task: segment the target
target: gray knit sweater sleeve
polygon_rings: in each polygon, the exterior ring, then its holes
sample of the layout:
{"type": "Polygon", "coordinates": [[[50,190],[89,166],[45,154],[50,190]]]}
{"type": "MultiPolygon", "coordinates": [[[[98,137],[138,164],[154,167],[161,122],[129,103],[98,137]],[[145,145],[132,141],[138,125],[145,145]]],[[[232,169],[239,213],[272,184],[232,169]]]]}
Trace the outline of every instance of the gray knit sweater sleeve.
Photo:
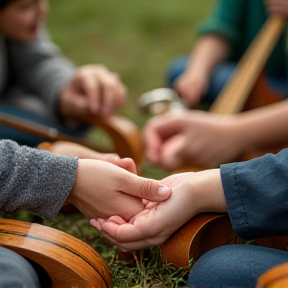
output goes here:
{"type": "Polygon", "coordinates": [[[71,156],[66,156],[53,154],[47,151],[32,148],[25,146],[20,146],[15,142],[8,140],[1,140],[0,145],[0,211],[7,213],[12,213],[18,210],[23,209],[30,211],[32,213],[51,220],[57,215],[73,186],[75,179],[78,166],[78,158],[71,156]]]}
{"type": "Polygon", "coordinates": [[[12,83],[16,83],[31,93],[40,97],[46,104],[50,111],[57,111],[58,99],[59,93],[64,86],[73,78],[76,70],[75,65],[65,57],[64,57],[59,49],[50,39],[48,32],[43,28],[40,35],[36,40],[29,42],[19,42],[11,40],[7,41],[10,74],[13,79],[11,79],[12,83]]]}

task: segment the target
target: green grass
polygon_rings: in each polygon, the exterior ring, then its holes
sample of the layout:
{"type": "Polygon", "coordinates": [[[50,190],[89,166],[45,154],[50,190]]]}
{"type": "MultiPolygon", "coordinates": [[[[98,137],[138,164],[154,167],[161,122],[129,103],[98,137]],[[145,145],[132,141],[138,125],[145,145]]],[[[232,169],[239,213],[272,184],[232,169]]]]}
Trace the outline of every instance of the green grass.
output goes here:
{"type": "MultiPolygon", "coordinates": [[[[209,12],[213,4],[213,0],[196,1],[186,0],[169,1],[165,0],[150,1],[116,0],[83,0],[79,1],[65,0],[50,0],[51,12],[48,17],[47,24],[53,39],[67,56],[78,65],[93,63],[101,63],[118,73],[129,90],[127,105],[117,112],[133,120],[141,130],[147,120],[147,115],[143,115],[135,108],[138,97],[143,93],[149,90],[165,86],[165,72],[170,60],[177,56],[187,54],[193,46],[196,35],[196,26],[209,12]]],[[[51,225],[75,236],[86,242],[98,251],[108,264],[112,272],[114,282],[113,287],[121,288],[134,287],[178,287],[184,284],[188,268],[178,269],[168,264],[160,264],[159,259],[159,249],[154,248],[148,251],[136,253],[130,263],[119,261],[115,248],[104,240],[95,230],[91,228],[87,220],[82,215],[67,216],[59,215],[51,225]]],[[[159,179],[167,175],[167,173],[145,161],[144,176],[159,179]]]]}
{"type": "Polygon", "coordinates": [[[107,263],[112,275],[113,283],[113,287],[122,288],[126,288],[131,287],[135,288],[148,287],[173,288],[180,287],[186,284],[188,272],[190,267],[175,268],[172,264],[166,263],[161,263],[160,258],[160,248],[155,246],[150,249],[138,251],[131,253],[130,259],[123,260],[119,259],[117,248],[109,243],[103,236],[90,226],[89,222],[82,214],[70,214],[69,216],[60,213],[52,223],[45,222],[43,224],[56,228],[76,237],[87,243],[98,252],[107,263]]]}

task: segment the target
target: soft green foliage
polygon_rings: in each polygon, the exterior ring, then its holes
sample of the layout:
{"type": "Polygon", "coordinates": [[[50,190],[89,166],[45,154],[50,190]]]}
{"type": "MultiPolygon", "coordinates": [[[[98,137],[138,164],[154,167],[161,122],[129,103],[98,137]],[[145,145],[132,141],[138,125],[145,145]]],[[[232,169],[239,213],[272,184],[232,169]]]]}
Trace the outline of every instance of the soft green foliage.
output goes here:
{"type": "MultiPolygon", "coordinates": [[[[117,112],[133,120],[141,129],[150,115],[143,115],[135,108],[138,97],[145,91],[165,86],[165,72],[170,60],[177,56],[189,53],[195,40],[197,24],[209,13],[214,2],[213,0],[194,1],[188,0],[159,0],[155,1],[115,0],[83,0],[79,1],[67,0],[50,0],[51,12],[48,17],[47,24],[54,41],[58,44],[64,53],[77,64],[100,63],[105,65],[119,74],[129,90],[129,100],[126,106],[117,112]]],[[[131,287],[137,288],[144,287],[177,287],[185,284],[184,280],[188,271],[187,267],[178,270],[171,265],[159,263],[159,249],[154,248],[146,252],[139,252],[128,262],[118,261],[116,248],[110,245],[89,225],[88,221],[81,216],[64,216],[59,215],[52,226],[71,234],[85,241],[99,252],[111,268],[114,282],[114,288],[131,287]]],[[[150,164],[146,160],[144,176],[160,179],[169,174],[150,164]]]]}
{"type": "Polygon", "coordinates": [[[122,79],[129,89],[129,102],[121,112],[135,120],[141,127],[146,119],[140,115],[135,106],[137,99],[142,93],[165,85],[165,71],[170,60],[176,56],[187,54],[191,49],[196,36],[195,29],[197,24],[209,13],[213,0],[196,1],[186,0],[169,1],[165,0],[150,1],[116,0],[83,0],[79,1],[57,0],[50,0],[51,8],[47,23],[54,40],[62,49],[76,64],[99,63],[106,65],[112,70],[120,74],[122,79]]]}
{"type": "MultiPolygon", "coordinates": [[[[132,119],[141,129],[151,115],[143,115],[136,107],[137,100],[142,93],[157,88],[165,86],[165,71],[169,63],[174,57],[189,53],[196,38],[196,28],[199,23],[212,10],[213,0],[196,1],[186,0],[169,1],[165,0],[150,1],[116,0],[84,0],[80,1],[66,0],[50,0],[51,9],[48,17],[47,24],[53,39],[67,56],[79,65],[94,63],[100,63],[107,66],[113,71],[118,72],[129,91],[127,104],[117,112],[132,119]]],[[[144,176],[160,179],[168,174],[151,166],[147,163],[144,176]]]]}

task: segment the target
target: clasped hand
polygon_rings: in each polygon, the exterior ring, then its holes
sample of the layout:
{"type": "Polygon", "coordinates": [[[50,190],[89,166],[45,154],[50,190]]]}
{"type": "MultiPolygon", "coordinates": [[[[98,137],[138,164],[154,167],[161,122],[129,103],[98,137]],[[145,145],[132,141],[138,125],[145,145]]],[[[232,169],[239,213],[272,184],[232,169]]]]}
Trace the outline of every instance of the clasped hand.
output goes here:
{"type": "Polygon", "coordinates": [[[107,218],[113,215],[118,215],[127,221],[136,214],[143,210],[145,206],[141,200],[144,199],[155,201],[162,201],[168,199],[172,191],[166,184],[156,180],[141,177],[136,174],[136,169],[135,164],[132,159],[128,158],[121,159],[117,154],[107,153],[100,153],[75,143],[58,141],[52,145],[52,149],[55,154],[70,155],[80,157],[75,181],[72,189],[66,201],[72,204],[89,219],[98,217],[107,218]]]}
{"type": "Polygon", "coordinates": [[[172,188],[172,193],[169,199],[160,203],[150,202],[145,202],[145,209],[133,217],[128,221],[116,215],[106,219],[91,219],[90,224],[100,231],[103,231],[105,236],[108,240],[122,249],[129,250],[134,250],[143,249],[155,245],[159,245],[168,239],[170,235],[183,225],[194,216],[202,212],[227,212],[226,202],[220,176],[220,169],[213,169],[195,173],[191,172],[187,173],[175,174],[166,178],[160,182],[172,188]]]}

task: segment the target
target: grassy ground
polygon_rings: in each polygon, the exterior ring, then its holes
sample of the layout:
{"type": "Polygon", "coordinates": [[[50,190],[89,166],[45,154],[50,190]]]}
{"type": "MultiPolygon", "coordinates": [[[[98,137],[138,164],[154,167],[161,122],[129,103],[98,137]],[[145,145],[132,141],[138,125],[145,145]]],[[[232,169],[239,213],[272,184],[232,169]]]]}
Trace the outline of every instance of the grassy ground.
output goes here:
{"type": "MultiPolygon", "coordinates": [[[[50,0],[51,8],[47,24],[54,40],[60,47],[64,53],[78,65],[92,63],[101,63],[108,66],[111,70],[118,72],[129,90],[129,100],[126,106],[117,112],[130,118],[142,129],[147,117],[135,109],[137,99],[142,93],[165,85],[165,70],[170,60],[176,56],[188,53],[193,45],[196,35],[195,27],[209,12],[214,0],[195,1],[187,0],[167,1],[167,0],[147,1],[123,0],[100,0],[62,1],[50,0]]],[[[159,252],[157,248],[151,250],[148,256],[142,252],[135,254],[131,262],[124,262],[117,259],[116,249],[105,241],[89,224],[81,215],[73,215],[66,217],[59,215],[52,224],[52,226],[67,232],[83,240],[96,249],[108,263],[113,275],[114,287],[177,287],[183,284],[188,270],[184,268],[176,270],[172,265],[159,263],[159,252]]],[[[145,176],[159,179],[168,174],[157,167],[152,166],[146,161],[144,173],[145,176]]]]}

